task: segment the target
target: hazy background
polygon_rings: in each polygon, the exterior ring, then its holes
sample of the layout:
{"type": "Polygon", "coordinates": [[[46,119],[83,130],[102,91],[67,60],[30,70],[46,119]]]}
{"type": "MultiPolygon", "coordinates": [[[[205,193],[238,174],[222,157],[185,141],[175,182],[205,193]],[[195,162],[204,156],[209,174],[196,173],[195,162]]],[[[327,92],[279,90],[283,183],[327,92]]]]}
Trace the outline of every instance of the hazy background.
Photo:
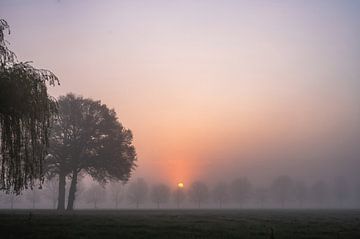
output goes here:
{"type": "Polygon", "coordinates": [[[10,47],[17,55],[20,60],[32,60],[35,66],[52,70],[61,79],[61,86],[50,90],[55,97],[70,92],[100,100],[116,111],[121,122],[133,131],[138,155],[138,167],[133,177],[141,176],[152,182],[161,181],[174,186],[179,181],[184,181],[186,185],[197,178],[211,183],[220,180],[230,180],[239,176],[246,176],[253,182],[262,183],[282,174],[313,181],[320,179],[329,180],[340,175],[354,181],[359,180],[360,157],[360,1],[327,0],[319,1],[211,1],[207,0],[177,1],[76,1],[72,0],[34,1],[2,0],[0,4],[0,17],[6,19],[11,26],[10,47]]]}

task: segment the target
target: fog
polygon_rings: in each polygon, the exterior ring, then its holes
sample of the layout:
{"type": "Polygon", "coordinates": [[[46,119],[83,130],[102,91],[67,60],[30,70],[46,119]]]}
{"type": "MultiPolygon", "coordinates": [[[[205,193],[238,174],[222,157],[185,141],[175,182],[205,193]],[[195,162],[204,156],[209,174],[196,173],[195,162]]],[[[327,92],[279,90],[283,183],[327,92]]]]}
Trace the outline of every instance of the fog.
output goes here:
{"type": "MultiPolygon", "coordinates": [[[[61,86],[48,89],[56,99],[73,91],[75,95],[98,100],[116,112],[117,120],[127,129],[131,130],[136,151],[136,168],[117,183],[100,177],[101,186],[86,169],[80,170],[75,202],[75,209],[183,208],[360,208],[360,67],[360,28],[359,1],[318,1],[314,2],[276,1],[187,1],[178,2],[160,1],[64,1],[15,1],[5,0],[0,3],[0,19],[5,18],[11,27],[11,34],[5,36],[19,60],[32,60],[37,67],[51,69],[59,78],[61,86]],[[144,180],[141,190],[136,187],[140,178],[144,180]],[[179,201],[179,189],[184,195],[184,200],[179,201]]],[[[58,181],[46,181],[41,190],[36,183],[33,190],[25,190],[20,195],[12,196],[3,192],[0,197],[0,208],[57,208],[58,181]]],[[[69,174],[66,178],[66,199],[73,176],[69,174]]]]}

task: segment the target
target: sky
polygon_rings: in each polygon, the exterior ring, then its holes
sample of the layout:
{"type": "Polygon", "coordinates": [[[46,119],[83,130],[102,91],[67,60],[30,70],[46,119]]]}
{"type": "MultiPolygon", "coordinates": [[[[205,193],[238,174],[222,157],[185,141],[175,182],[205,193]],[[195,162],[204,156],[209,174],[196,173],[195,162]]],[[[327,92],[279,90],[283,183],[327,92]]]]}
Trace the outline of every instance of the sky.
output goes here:
{"type": "Polygon", "coordinates": [[[60,0],[1,0],[0,5],[0,17],[8,21],[12,32],[7,38],[11,48],[21,61],[32,61],[34,66],[51,70],[60,78],[61,86],[50,89],[51,95],[58,96],[71,92],[98,100],[115,109],[121,122],[134,133],[134,142],[138,155],[138,167],[133,177],[143,177],[156,182],[164,182],[175,186],[180,180],[187,184],[195,180],[217,181],[245,176],[254,181],[264,184],[277,175],[285,174],[306,179],[330,178],[340,175],[355,179],[360,165],[360,105],[360,45],[360,1],[330,0],[300,1],[230,0],[204,0],[162,1],[158,0],[100,1],[60,0]]]}

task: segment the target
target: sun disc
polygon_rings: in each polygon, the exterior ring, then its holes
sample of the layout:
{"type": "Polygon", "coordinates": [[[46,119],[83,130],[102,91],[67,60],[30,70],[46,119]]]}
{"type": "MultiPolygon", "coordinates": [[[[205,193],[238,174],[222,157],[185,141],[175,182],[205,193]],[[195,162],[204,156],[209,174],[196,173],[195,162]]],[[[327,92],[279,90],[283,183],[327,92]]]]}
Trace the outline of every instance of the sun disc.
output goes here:
{"type": "Polygon", "coordinates": [[[185,185],[181,182],[179,182],[178,185],[179,188],[183,188],[184,186],[185,185]]]}

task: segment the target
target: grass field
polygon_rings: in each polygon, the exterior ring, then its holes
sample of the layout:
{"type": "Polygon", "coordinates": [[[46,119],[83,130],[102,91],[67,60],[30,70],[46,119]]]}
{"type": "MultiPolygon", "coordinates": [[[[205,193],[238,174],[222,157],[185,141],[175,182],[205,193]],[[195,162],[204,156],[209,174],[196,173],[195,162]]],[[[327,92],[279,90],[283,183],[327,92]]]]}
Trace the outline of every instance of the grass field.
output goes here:
{"type": "Polygon", "coordinates": [[[117,211],[107,210],[92,211],[88,210],[80,210],[73,213],[60,215],[53,211],[45,210],[36,210],[31,212],[24,210],[0,210],[0,238],[110,238],[241,238],[345,238],[360,238],[360,210],[354,210],[179,210],[121,210],[117,211]]]}

